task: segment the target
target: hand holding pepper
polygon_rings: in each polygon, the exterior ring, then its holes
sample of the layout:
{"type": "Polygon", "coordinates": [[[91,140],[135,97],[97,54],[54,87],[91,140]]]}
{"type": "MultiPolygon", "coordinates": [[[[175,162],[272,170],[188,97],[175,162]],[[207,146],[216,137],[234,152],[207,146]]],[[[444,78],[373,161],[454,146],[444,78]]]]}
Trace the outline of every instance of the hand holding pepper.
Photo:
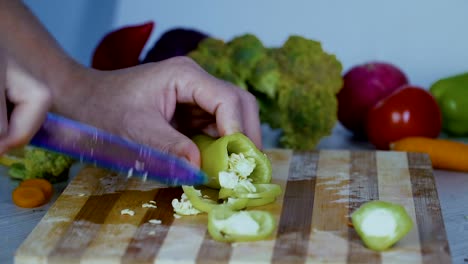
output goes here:
{"type": "Polygon", "coordinates": [[[79,76],[86,76],[85,81],[74,81],[75,86],[57,90],[53,105],[56,111],[80,121],[86,122],[111,132],[174,154],[185,158],[195,165],[200,166],[200,153],[194,142],[189,138],[191,134],[203,132],[216,136],[230,135],[236,132],[242,132],[252,140],[257,147],[261,148],[261,135],[258,108],[255,97],[249,93],[231,84],[215,78],[207,73],[188,57],[176,57],[156,63],[151,63],[115,71],[98,71],[90,69],[81,69],[73,73],[79,76]]]}

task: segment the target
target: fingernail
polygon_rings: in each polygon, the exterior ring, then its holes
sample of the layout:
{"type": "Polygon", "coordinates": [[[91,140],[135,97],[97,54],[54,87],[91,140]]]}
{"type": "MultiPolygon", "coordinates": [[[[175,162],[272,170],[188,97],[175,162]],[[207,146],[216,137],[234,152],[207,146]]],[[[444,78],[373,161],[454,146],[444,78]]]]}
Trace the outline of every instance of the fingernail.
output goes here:
{"type": "Polygon", "coordinates": [[[225,135],[234,134],[232,133],[241,132],[242,134],[242,128],[239,124],[235,123],[233,123],[225,129],[225,135]]]}
{"type": "Polygon", "coordinates": [[[203,128],[203,132],[210,136],[215,138],[218,137],[219,137],[219,133],[216,127],[214,126],[209,126],[204,129],[203,128]]]}

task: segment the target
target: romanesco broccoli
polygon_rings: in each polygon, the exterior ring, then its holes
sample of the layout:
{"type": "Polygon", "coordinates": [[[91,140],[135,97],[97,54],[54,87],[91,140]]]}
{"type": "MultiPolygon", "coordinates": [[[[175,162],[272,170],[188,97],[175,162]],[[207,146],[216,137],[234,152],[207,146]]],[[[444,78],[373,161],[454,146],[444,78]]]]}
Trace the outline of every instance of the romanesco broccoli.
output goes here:
{"type": "Polygon", "coordinates": [[[34,147],[28,146],[23,148],[23,154],[14,159],[16,160],[10,164],[3,164],[9,166],[8,174],[13,178],[21,180],[36,178],[43,178],[48,180],[53,183],[61,181],[68,177],[67,172],[74,160],[72,158],[50,151],[34,147]]]}
{"type": "Polygon", "coordinates": [[[319,42],[298,36],[290,36],[282,47],[265,48],[258,38],[251,34],[245,34],[235,38],[228,42],[210,37],[203,40],[195,51],[190,52],[189,56],[202,66],[208,72],[217,77],[229,81],[238,86],[249,91],[256,96],[260,109],[261,122],[267,123],[273,128],[281,128],[283,132],[280,142],[282,146],[294,149],[314,149],[321,138],[330,134],[337,120],[337,106],[336,95],[342,87],[342,66],[335,56],[324,51],[319,42]]]}

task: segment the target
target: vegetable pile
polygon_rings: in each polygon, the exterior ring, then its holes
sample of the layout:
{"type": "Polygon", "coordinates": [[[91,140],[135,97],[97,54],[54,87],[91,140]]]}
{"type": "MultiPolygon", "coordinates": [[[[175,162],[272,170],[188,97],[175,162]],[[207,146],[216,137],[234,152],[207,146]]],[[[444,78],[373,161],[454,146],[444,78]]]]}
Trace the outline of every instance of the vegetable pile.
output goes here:
{"type": "Polygon", "coordinates": [[[403,85],[408,84],[408,79],[401,69],[394,65],[386,62],[377,62],[369,62],[355,66],[348,70],[343,76],[344,82],[343,87],[339,92],[337,96],[339,104],[338,113],[338,118],[341,124],[359,137],[366,137],[366,118],[369,111],[378,101],[388,96],[397,89],[403,85]]]}
{"type": "Polygon", "coordinates": [[[357,136],[367,138],[377,149],[388,150],[392,142],[403,138],[416,136],[434,138],[438,137],[442,128],[442,120],[440,110],[432,94],[422,87],[411,85],[403,71],[393,64],[382,62],[369,62],[353,67],[344,74],[344,86],[337,96],[339,104],[338,117],[340,122],[357,136]]]}
{"type": "Polygon", "coordinates": [[[271,183],[271,163],[264,153],[257,149],[253,143],[241,133],[237,133],[216,139],[203,135],[198,135],[194,139],[201,152],[202,162],[201,169],[208,174],[209,180],[205,187],[183,186],[183,193],[180,200],[174,199],[172,203],[175,213],[179,215],[195,215],[201,213],[208,213],[208,230],[213,239],[224,242],[231,242],[254,241],[264,239],[270,236],[276,227],[275,218],[267,211],[245,209],[264,205],[274,202],[276,198],[282,191],[279,185],[271,183]]]}

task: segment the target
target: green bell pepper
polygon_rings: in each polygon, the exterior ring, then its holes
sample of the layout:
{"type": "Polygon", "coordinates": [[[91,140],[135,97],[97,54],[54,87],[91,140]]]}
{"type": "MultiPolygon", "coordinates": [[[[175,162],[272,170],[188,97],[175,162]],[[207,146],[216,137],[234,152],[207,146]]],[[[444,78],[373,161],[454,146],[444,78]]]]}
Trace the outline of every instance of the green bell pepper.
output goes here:
{"type": "Polygon", "coordinates": [[[276,227],[276,222],[272,214],[268,212],[255,210],[245,211],[234,211],[230,208],[225,206],[216,207],[208,213],[208,231],[212,238],[221,242],[242,242],[263,240],[271,236],[276,227]]]}
{"type": "Polygon", "coordinates": [[[272,171],[271,164],[267,156],[262,152],[252,143],[250,139],[241,133],[236,133],[216,139],[205,135],[198,135],[193,138],[193,140],[197,145],[201,154],[201,168],[208,176],[209,180],[206,186],[218,189],[221,187],[219,181],[219,173],[228,169],[228,164],[229,156],[233,153],[242,154],[247,158],[253,158],[255,162],[255,167],[249,177],[252,181],[252,183],[269,183],[271,180],[272,171]]]}
{"type": "Polygon", "coordinates": [[[272,203],[282,192],[280,185],[271,183],[272,169],[270,161],[266,155],[262,152],[244,135],[240,133],[236,133],[216,139],[205,135],[198,135],[193,138],[201,153],[201,168],[209,177],[209,182],[197,190],[194,186],[182,186],[184,192],[179,203],[177,199],[173,203],[174,210],[180,214],[196,214],[200,212],[208,213],[208,231],[215,240],[226,242],[237,242],[261,240],[270,236],[276,227],[276,221],[272,214],[266,211],[251,210],[247,211],[239,211],[248,207],[260,206],[272,203]],[[205,196],[202,191],[208,194],[210,190],[218,193],[205,196]]]}
{"type": "Polygon", "coordinates": [[[353,225],[356,231],[367,247],[373,250],[378,251],[386,250],[402,238],[412,229],[413,225],[412,219],[411,219],[403,206],[388,202],[375,200],[365,203],[360,208],[353,212],[351,216],[353,225]]]}
{"type": "Polygon", "coordinates": [[[458,136],[467,136],[468,134],[468,73],[464,73],[439,80],[434,83],[429,89],[435,98],[439,106],[442,115],[443,131],[449,135],[458,136]]]}

